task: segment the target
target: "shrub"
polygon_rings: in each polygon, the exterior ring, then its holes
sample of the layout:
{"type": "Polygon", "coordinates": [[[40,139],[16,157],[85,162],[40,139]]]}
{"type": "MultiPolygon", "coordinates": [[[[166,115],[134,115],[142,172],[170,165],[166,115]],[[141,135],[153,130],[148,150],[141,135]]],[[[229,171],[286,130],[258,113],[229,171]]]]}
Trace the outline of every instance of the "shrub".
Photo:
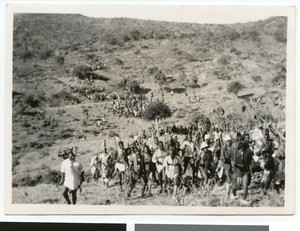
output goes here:
{"type": "Polygon", "coordinates": [[[209,130],[211,126],[211,122],[210,119],[203,114],[199,113],[201,114],[198,114],[193,117],[192,116],[191,122],[192,122],[194,126],[198,126],[198,124],[202,125],[205,130],[209,130]]]}
{"type": "Polygon", "coordinates": [[[56,170],[51,169],[48,167],[44,167],[41,171],[34,173],[30,173],[20,174],[13,177],[12,181],[12,185],[13,187],[24,186],[35,186],[42,183],[47,184],[58,184],[60,180],[60,172],[56,170]]]}
{"type": "Polygon", "coordinates": [[[238,57],[243,53],[239,50],[238,49],[235,53],[238,57]]]}
{"type": "Polygon", "coordinates": [[[231,77],[228,72],[225,68],[217,68],[219,69],[215,69],[213,72],[214,75],[218,77],[218,79],[223,80],[230,80],[231,78],[231,77]]]}
{"type": "Polygon", "coordinates": [[[130,92],[138,94],[139,93],[141,89],[140,85],[137,81],[133,80],[134,81],[131,81],[127,84],[128,88],[128,89],[130,92]]]}
{"type": "Polygon", "coordinates": [[[158,71],[158,67],[156,66],[150,66],[147,70],[148,73],[153,75],[154,74],[158,71]]]}
{"type": "Polygon", "coordinates": [[[85,65],[79,65],[75,67],[73,71],[73,74],[77,77],[81,79],[87,78],[92,72],[92,68],[85,65]]]}
{"type": "Polygon", "coordinates": [[[58,57],[57,55],[55,59],[56,61],[59,65],[63,65],[64,63],[64,56],[60,55],[58,57]]]}
{"type": "Polygon", "coordinates": [[[20,52],[20,57],[24,62],[28,59],[33,57],[33,56],[32,52],[26,49],[20,52]]]}
{"type": "Polygon", "coordinates": [[[287,37],[286,32],[282,31],[277,31],[274,33],[274,37],[277,42],[286,43],[287,39],[287,37]]]}
{"type": "Polygon", "coordinates": [[[233,53],[237,51],[237,49],[233,47],[233,48],[230,49],[230,52],[233,53]]]}
{"type": "Polygon", "coordinates": [[[233,93],[237,95],[238,92],[244,88],[246,87],[239,82],[241,81],[232,81],[234,82],[230,82],[227,87],[227,91],[231,93],[233,93]]]}
{"type": "Polygon", "coordinates": [[[246,36],[248,40],[249,39],[253,41],[259,41],[260,39],[260,33],[255,30],[250,30],[252,31],[247,32],[246,36]]]}
{"type": "Polygon", "coordinates": [[[155,81],[155,83],[157,83],[161,86],[165,84],[167,80],[165,74],[160,70],[158,70],[156,74],[154,75],[155,81]]]}
{"type": "Polygon", "coordinates": [[[172,115],[171,110],[168,105],[160,101],[156,101],[147,106],[143,114],[143,118],[146,120],[154,120],[157,118],[166,118],[171,116],[172,115]]]}
{"type": "Polygon", "coordinates": [[[192,82],[195,84],[199,83],[198,82],[198,77],[197,76],[193,76],[192,78],[192,82]]]}
{"type": "Polygon", "coordinates": [[[285,83],[286,79],[286,76],[283,74],[278,74],[272,79],[272,83],[275,85],[276,85],[283,82],[285,83]]]}
{"type": "Polygon", "coordinates": [[[139,40],[141,38],[142,34],[141,32],[135,29],[129,32],[130,35],[129,35],[131,39],[135,40],[139,40]]]}
{"type": "Polygon", "coordinates": [[[218,64],[219,63],[223,65],[226,65],[230,63],[231,57],[228,55],[221,55],[218,60],[218,64]]]}
{"type": "Polygon", "coordinates": [[[25,100],[26,104],[34,108],[40,107],[45,100],[46,99],[42,96],[37,94],[31,94],[27,96],[26,95],[25,100]]]}
{"type": "Polygon", "coordinates": [[[237,31],[233,30],[229,32],[228,32],[226,36],[226,38],[232,41],[233,41],[239,38],[240,36],[240,35],[237,31]]]}
{"type": "Polygon", "coordinates": [[[261,82],[262,81],[262,77],[260,76],[252,76],[252,80],[256,82],[261,82]]]}
{"type": "Polygon", "coordinates": [[[42,49],[39,53],[39,55],[40,59],[44,60],[49,58],[53,53],[53,51],[49,49],[42,49]]]}
{"type": "Polygon", "coordinates": [[[127,78],[124,78],[118,82],[118,86],[119,88],[123,88],[126,87],[128,79],[127,81],[127,78]]]}
{"type": "Polygon", "coordinates": [[[116,45],[117,43],[117,39],[112,35],[108,35],[106,39],[107,44],[112,45],[116,45]]]}

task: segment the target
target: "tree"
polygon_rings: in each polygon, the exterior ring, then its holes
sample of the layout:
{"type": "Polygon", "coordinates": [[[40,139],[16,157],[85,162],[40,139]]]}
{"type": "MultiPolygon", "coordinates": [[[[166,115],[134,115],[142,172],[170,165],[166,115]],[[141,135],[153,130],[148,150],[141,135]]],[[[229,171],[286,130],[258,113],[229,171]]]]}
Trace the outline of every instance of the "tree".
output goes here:
{"type": "Polygon", "coordinates": [[[200,113],[200,114],[195,115],[197,116],[192,117],[191,121],[194,126],[198,126],[198,124],[202,125],[202,126],[205,130],[209,130],[211,126],[211,122],[209,118],[204,115],[200,113]]]}
{"type": "Polygon", "coordinates": [[[161,101],[157,101],[152,103],[146,107],[144,112],[143,114],[143,118],[146,120],[154,120],[157,118],[166,118],[171,116],[172,115],[171,110],[168,105],[167,105],[161,101]]]}

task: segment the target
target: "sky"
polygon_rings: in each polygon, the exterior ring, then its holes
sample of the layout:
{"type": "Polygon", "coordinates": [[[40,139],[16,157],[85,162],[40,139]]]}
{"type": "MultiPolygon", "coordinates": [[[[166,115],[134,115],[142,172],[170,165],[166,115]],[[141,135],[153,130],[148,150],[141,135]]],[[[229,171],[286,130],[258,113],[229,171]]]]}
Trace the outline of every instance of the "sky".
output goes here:
{"type": "Polygon", "coordinates": [[[98,10],[97,8],[91,9],[83,9],[82,14],[93,17],[105,17],[109,18],[116,17],[126,17],[142,19],[147,19],[163,21],[184,22],[207,23],[230,23],[254,21],[280,15],[287,15],[286,8],[279,6],[275,7],[255,6],[226,6],[175,6],[177,5],[169,6],[158,5],[154,6],[130,6],[101,6],[98,10]]]}
{"type": "Polygon", "coordinates": [[[121,17],[156,20],[160,21],[183,22],[208,23],[216,23],[220,24],[227,23],[231,23],[255,21],[268,18],[274,16],[287,16],[293,8],[290,6],[225,6],[175,5],[107,5],[83,4],[85,5],[80,4],[72,5],[55,4],[45,5],[19,5],[11,6],[15,12],[26,13],[26,12],[37,13],[78,13],[86,16],[93,17],[111,18],[116,17],[121,17]]]}

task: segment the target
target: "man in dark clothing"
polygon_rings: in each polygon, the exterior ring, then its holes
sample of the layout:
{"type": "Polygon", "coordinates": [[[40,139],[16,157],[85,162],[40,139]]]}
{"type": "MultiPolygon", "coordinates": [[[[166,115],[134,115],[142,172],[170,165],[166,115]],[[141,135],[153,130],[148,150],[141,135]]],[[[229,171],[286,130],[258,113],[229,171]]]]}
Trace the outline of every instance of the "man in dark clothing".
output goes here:
{"type": "Polygon", "coordinates": [[[239,143],[236,149],[234,149],[232,161],[233,172],[232,181],[232,186],[233,196],[236,196],[236,192],[238,189],[238,178],[242,178],[243,190],[243,199],[241,202],[244,204],[249,204],[246,200],[248,192],[248,185],[250,184],[252,168],[251,170],[251,164],[253,156],[253,152],[250,149],[246,143],[240,142],[242,143],[239,143]]]}
{"type": "Polygon", "coordinates": [[[276,165],[277,165],[277,170],[275,178],[275,188],[279,193],[279,187],[281,186],[281,182],[284,174],[285,162],[285,145],[283,142],[279,147],[274,156],[276,165]]]}
{"type": "Polygon", "coordinates": [[[200,158],[199,167],[201,174],[204,179],[204,184],[206,187],[208,183],[208,179],[212,176],[212,168],[213,158],[212,153],[209,149],[208,151],[209,146],[206,142],[202,142],[200,147],[201,151],[200,158]]]}
{"type": "MultiPolygon", "coordinates": [[[[128,173],[127,178],[128,176],[127,198],[129,198],[134,187],[138,179],[143,175],[144,171],[144,158],[141,154],[140,148],[134,147],[132,148],[132,152],[130,156],[128,156],[128,173]]],[[[143,196],[143,194],[145,190],[143,189],[142,188],[141,196],[143,196]]]]}
{"type": "Polygon", "coordinates": [[[233,153],[234,148],[233,147],[233,143],[231,137],[227,134],[226,133],[223,139],[224,140],[224,144],[221,149],[221,154],[220,159],[223,164],[226,177],[226,192],[229,197],[230,194],[230,187],[232,171],[231,160],[233,153]]]}
{"type": "Polygon", "coordinates": [[[275,175],[275,159],[273,158],[274,150],[273,140],[271,139],[267,133],[264,137],[265,139],[261,153],[263,157],[264,161],[264,167],[263,165],[264,173],[264,174],[261,181],[262,182],[262,186],[263,194],[265,194],[266,195],[271,183],[271,182],[275,175]]]}

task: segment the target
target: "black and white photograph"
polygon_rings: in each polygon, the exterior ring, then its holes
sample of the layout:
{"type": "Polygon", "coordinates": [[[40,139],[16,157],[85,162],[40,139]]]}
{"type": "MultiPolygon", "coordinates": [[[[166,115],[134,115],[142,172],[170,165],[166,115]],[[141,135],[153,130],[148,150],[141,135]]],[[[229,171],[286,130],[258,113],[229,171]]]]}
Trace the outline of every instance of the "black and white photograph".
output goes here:
{"type": "Polygon", "coordinates": [[[93,6],[31,6],[9,5],[8,12],[6,71],[7,88],[8,128],[6,186],[6,208],[8,213],[41,213],[126,214],[293,214],[294,196],[294,68],[294,7],[148,6],[97,5],[93,6]]]}

